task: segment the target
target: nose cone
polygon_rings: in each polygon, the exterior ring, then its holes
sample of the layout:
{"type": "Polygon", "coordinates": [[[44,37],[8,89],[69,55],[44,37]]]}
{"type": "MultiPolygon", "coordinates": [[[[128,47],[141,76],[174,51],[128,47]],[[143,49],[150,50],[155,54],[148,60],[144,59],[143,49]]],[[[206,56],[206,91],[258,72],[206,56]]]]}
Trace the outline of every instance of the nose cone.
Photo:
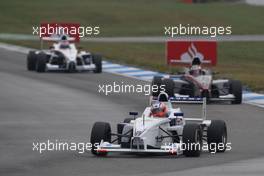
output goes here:
{"type": "Polygon", "coordinates": [[[70,72],[71,73],[76,71],[76,66],[75,62],[71,61],[72,62],[69,62],[68,68],[68,72],[70,72]]]}

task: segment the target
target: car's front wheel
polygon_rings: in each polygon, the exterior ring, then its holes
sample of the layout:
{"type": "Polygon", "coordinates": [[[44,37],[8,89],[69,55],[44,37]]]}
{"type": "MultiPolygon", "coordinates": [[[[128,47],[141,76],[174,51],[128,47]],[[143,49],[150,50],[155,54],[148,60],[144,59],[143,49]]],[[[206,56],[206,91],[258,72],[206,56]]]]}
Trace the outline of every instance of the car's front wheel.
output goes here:
{"type": "Polygon", "coordinates": [[[94,71],[94,73],[101,73],[102,71],[102,57],[99,55],[94,55],[92,56],[93,62],[94,63],[96,67],[94,71]]]}
{"type": "Polygon", "coordinates": [[[91,134],[90,141],[92,145],[92,149],[91,150],[92,154],[96,155],[97,156],[104,156],[108,153],[104,152],[98,152],[96,151],[97,147],[97,145],[99,145],[102,140],[105,142],[111,142],[111,127],[109,123],[103,122],[96,122],[93,126],[91,134]]]}
{"type": "Polygon", "coordinates": [[[225,152],[226,148],[227,140],[227,130],[225,122],[222,120],[212,120],[210,125],[207,130],[207,138],[208,148],[210,152],[225,152]]]}
{"type": "Polygon", "coordinates": [[[183,134],[182,138],[183,144],[183,154],[188,157],[199,157],[202,150],[202,130],[200,125],[199,124],[191,123],[190,124],[186,124],[183,129],[183,134]]]}
{"type": "Polygon", "coordinates": [[[241,104],[242,102],[242,85],[240,81],[236,80],[231,80],[230,83],[230,93],[234,95],[235,99],[232,101],[230,102],[233,104],[241,104]]]}
{"type": "Polygon", "coordinates": [[[27,56],[27,70],[32,71],[34,71],[36,68],[37,54],[36,55],[35,51],[29,51],[28,55],[27,56]]]}
{"type": "Polygon", "coordinates": [[[46,65],[47,57],[45,53],[39,53],[37,56],[36,67],[36,71],[40,73],[43,72],[47,71],[46,70],[46,65]]]}

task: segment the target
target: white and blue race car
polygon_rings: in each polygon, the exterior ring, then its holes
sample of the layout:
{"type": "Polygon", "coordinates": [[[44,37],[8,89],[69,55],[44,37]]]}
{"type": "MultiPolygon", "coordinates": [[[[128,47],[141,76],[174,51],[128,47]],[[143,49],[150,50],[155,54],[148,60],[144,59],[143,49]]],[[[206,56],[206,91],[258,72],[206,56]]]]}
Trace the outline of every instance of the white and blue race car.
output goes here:
{"type": "Polygon", "coordinates": [[[42,39],[55,42],[49,50],[37,50],[29,52],[27,58],[27,69],[30,71],[42,72],[51,71],[64,71],[69,72],[92,71],[95,73],[102,73],[102,58],[100,55],[96,55],[89,52],[83,51],[78,51],[74,43],[73,44],[74,39],[69,37],[66,35],[60,35],[62,36],[48,37],[42,39]]]}
{"type": "Polygon", "coordinates": [[[206,120],[206,100],[201,98],[180,98],[168,99],[166,93],[161,93],[158,98],[158,101],[165,103],[168,108],[169,112],[168,116],[162,118],[152,117],[150,114],[150,107],[146,108],[141,117],[136,117],[139,113],[135,112],[130,112],[134,117],[126,119],[121,123],[117,124],[117,133],[112,132],[110,124],[106,122],[96,122],[93,127],[91,132],[92,154],[99,156],[104,156],[109,153],[115,152],[132,153],[160,153],[178,155],[183,155],[193,157],[198,157],[204,149],[202,145],[209,144],[216,144],[214,148],[208,148],[209,151],[215,150],[217,152],[225,152],[227,145],[227,128],[225,122],[221,120],[206,120]],[[173,102],[190,103],[196,103],[203,104],[203,114],[201,118],[185,117],[180,108],[173,108],[173,102]],[[220,144],[223,148],[217,148],[220,144]]]}

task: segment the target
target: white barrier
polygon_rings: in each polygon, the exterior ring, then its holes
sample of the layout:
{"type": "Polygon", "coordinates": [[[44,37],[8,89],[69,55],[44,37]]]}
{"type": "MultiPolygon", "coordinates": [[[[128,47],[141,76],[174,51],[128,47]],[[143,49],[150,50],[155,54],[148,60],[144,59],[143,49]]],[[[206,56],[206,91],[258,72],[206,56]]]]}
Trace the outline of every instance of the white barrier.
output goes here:
{"type": "Polygon", "coordinates": [[[264,5],[264,0],[245,0],[246,2],[246,3],[254,5],[264,5]]]}

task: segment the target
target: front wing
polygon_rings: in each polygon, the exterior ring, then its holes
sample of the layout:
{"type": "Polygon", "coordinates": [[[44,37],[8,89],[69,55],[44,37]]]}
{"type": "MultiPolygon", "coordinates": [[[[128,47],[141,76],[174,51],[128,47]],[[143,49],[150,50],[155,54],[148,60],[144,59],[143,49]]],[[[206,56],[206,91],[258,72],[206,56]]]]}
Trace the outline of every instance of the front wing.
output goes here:
{"type": "Polygon", "coordinates": [[[181,150],[180,143],[175,143],[172,145],[161,146],[159,149],[143,149],[125,148],[121,148],[121,145],[117,144],[112,144],[108,142],[104,142],[102,141],[97,147],[97,149],[94,149],[99,153],[109,153],[113,152],[133,153],[161,153],[175,155],[179,155],[183,154],[183,151],[181,150]]]}

